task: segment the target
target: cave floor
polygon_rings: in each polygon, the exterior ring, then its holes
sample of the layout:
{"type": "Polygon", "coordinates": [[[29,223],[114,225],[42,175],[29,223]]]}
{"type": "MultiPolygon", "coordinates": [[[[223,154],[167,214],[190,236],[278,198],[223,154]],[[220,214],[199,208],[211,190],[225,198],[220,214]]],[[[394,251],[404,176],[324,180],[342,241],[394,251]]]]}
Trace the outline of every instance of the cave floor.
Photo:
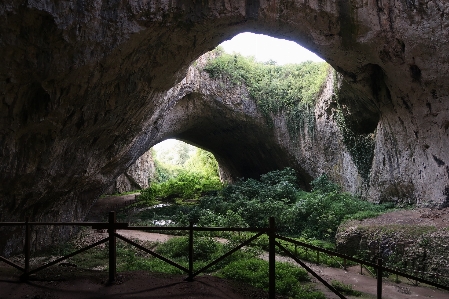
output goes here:
{"type": "MultiPolygon", "coordinates": [[[[107,284],[108,274],[104,271],[97,271],[71,267],[54,266],[31,278],[29,282],[23,282],[19,280],[20,273],[5,264],[0,263],[0,299],[21,299],[25,298],[38,299],[60,299],[103,298],[107,299],[120,298],[222,298],[268,298],[267,293],[247,285],[226,280],[209,275],[199,276],[192,282],[184,281],[186,275],[177,275],[157,274],[140,271],[126,272],[120,272],[115,284],[107,284]]],[[[333,268],[307,263],[311,268],[329,282],[335,280],[352,285],[355,289],[365,293],[360,297],[347,297],[351,298],[363,298],[367,299],[376,298],[376,279],[368,275],[360,275],[360,266],[352,267],[347,270],[333,268]]],[[[383,290],[383,298],[388,299],[430,298],[449,299],[449,292],[423,286],[416,286],[406,281],[398,284],[388,281],[384,281],[383,290]]],[[[97,202],[89,217],[88,221],[100,221],[99,217],[121,201],[128,202],[134,196],[113,197],[113,202],[103,198],[97,202]]],[[[126,237],[143,241],[156,241],[163,242],[172,236],[136,231],[121,231],[126,237]]],[[[83,237],[83,241],[90,243],[106,236],[105,232],[92,231],[83,237]]],[[[332,299],[338,297],[329,291],[320,283],[312,279],[316,287],[322,291],[326,297],[332,299]]],[[[276,256],[279,260],[289,262],[287,257],[276,256]]],[[[404,219],[412,219],[407,211],[403,218],[404,219]]],[[[388,218],[398,219],[389,214],[388,218]]],[[[423,219],[422,215],[416,218],[423,219]]],[[[441,217],[446,221],[446,217],[441,217]]]]}
{"type": "Polygon", "coordinates": [[[0,299],[21,299],[25,298],[36,299],[66,299],[99,298],[109,299],[122,298],[195,298],[201,299],[210,298],[226,298],[233,299],[256,298],[267,298],[266,292],[215,277],[211,276],[200,276],[191,282],[184,281],[185,276],[177,275],[154,274],[140,271],[122,273],[118,275],[116,283],[107,285],[107,272],[95,273],[88,271],[70,270],[71,274],[65,273],[60,275],[52,273],[53,278],[46,278],[41,276],[33,278],[28,282],[22,282],[16,277],[0,275],[0,299]]]}

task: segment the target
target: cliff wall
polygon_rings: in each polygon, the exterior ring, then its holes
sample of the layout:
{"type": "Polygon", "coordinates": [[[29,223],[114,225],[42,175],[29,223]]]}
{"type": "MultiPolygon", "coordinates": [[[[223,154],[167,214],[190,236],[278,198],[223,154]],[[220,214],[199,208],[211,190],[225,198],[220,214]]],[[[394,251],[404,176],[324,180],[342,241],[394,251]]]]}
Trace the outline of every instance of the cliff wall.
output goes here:
{"type": "MultiPolygon", "coordinates": [[[[136,160],[152,146],[171,135],[161,133],[165,115],[172,106],[173,86],[182,81],[191,62],[226,39],[245,30],[293,40],[317,53],[340,73],[343,93],[339,95],[345,121],[353,134],[374,134],[374,160],[369,169],[369,187],[366,193],[371,199],[410,198],[420,205],[443,206],[449,203],[449,109],[448,105],[449,89],[449,3],[442,1],[405,0],[367,1],[360,0],[348,1],[297,0],[197,1],[32,1],[11,0],[0,4],[0,157],[0,221],[21,220],[28,214],[35,221],[56,220],[81,221],[97,197],[136,160]]],[[[260,159],[278,161],[271,165],[283,165],[286,159],[283,153],[292,151],[281,148],[275,150],[279,157],[261,147],[254,148],[255,154],[246,156],[247,166],[260,165],[260,159]]],[[[2,231],[0,251],[6,254],[21,246],[22,229],[2,231]]],[[[40,244],[47,244],[68,236],[70,228],[49,228],[40,244]]],[[[232,153],[221,152],[223,166],[238,175],[243,171],[236,166],[241,160],[232,153]]],[[[310,171],[294,151],[288,162],[298,163],[305,181],[321,169],[310,171]]],[[[343,174],[341,179],[349,189],[360,185],[351,174],[343,174]]],[[[347,156],[336,169],[351,169],[350,160],[347,156]]],[[[242,132],[256,130],[261,127],[252,125],[243,128],[242,132]]],[[[237,124],[223,122],[222,132],[237,124]]],[[[274,140],[282,135],[274,133],[265,137],[274,140]]],[[[194,142],[200,139],[200,134],[188,137],[194,142]]],[[[242,133],[240,140],[251,138],[242,133]]],[[[319,158],[329,163],[333,158],[319,158]]],[[[196,126],[207,131],[208,127],[196,126]]]]}

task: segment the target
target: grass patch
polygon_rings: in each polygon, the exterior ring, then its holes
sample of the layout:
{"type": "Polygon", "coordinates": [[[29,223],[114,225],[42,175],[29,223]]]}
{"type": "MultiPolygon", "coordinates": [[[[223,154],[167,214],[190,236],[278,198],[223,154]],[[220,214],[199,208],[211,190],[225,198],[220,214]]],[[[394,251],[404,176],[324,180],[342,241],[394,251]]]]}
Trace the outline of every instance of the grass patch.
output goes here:
{"type": "Polygon", "coordinates": [[[331,283],[332,286],[338,291],[342,294],[344,295],[360,297],[362,294],[362,292],[355,290],[354,290],[352,286],[348,284],[344,284],[344,283],[334,280],[331,283]]]}
{"type": "MultiPolygon", "coordinates": [[[[287,263],[276,262],[276,293],[282,295],[290,296],[292,298],[325,298],[320,292],[314,291],[309,287],[306,287],[300,284],[300,282],[307,282],[309,279],[306,271],[287,263]]],[[[228,279],[239,281],[244,281],[258,288],[268,291],[268,262],[257,258],[250,258],[252,259],[238,260],[230,263],[218,272],[218,276],[228,279]]]]}

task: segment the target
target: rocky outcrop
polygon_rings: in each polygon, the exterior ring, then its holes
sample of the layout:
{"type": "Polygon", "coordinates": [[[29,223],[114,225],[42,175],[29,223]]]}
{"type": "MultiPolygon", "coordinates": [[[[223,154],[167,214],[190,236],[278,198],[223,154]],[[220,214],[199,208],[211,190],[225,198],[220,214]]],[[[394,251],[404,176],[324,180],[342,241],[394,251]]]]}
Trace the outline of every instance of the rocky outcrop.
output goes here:
{"type": "Polygon", "coordinates": [[[367,182],[363,180],[346,147],[342,140],[342,133],[335,119],[338,104],[334,95],[343,93],[344,89],[339,86],[341,79],[337,78],[331,68],[317,100],[315,111],[311,112],[312,122],[311,126],[303,126],[293,133],[288,129],[288,116],[286,111],[273,114],[268,120],[257,106],[244,84],[235,84],[228,78],[212,79],[203,69],[209,59],[213,59],[216,54],[211,52],[200,57],[188,70],[186,77],[166,94],[165,102],[170,103],[168,108],[160,120],[160,129],[156,139],[163,140],[168,135],[172,138],[184,140],[213,152],[220,164],[221,176],[233,180],[239,177],[257,177],[261,174],[288,166],[295,169],[300,178],[300,185],[308,190],[310,181],[323,173],[328,174],[348,190],[359,193],[366,192],[367,182]]]}
{"type": "Polygon", "coordinates": [[[440,275],[439,283],[448,283],[447,275],[449,268],[449,256],[447,248],[449,239],[448,222],[449,209],[435,210],[422,208],[415,210],[401,210],[389,213],[370,219],[359,221],[355,220],[344,223],[338,229],[336,237],[337,250],[348,255],[355,255],[367,260],[374,260],[381,256],[384,260],[384,265],[391,268],[399,268],[411,273],[421,273],[429,279],[435,279],[436,276],[440,275]]]}
{"type": "Polygon", "coordinates": [[[212,54],[206,54],[195,61],[194,66],[190,67],[185,78],[165,94],[164,101],[167,105],[165,112],[159,119],[159,130],[155,136],[155,140],[163,140],[169,138],[174,138],[188,142],[212,152],[219,163],[221,176],[229,181],[241,177],[256,177],[269,171],[290,166],[296,168],[299,174],[305,176],[301,181],[306,184],[310,179],[291,153],[279,143],[275,129],[269,125],[248,92],[247,87],[243,84],[235,85],[229,80],[211,80],[208,73],[201,70],[212,54]]]}
{"type": "MultiPolygon", "coordinates": [[[[365,193],[373,200],[410,200],[422,205],[443,206],[449,204],[449,109],[448,105],[449,49],[449,4],[443,1],[286,1],[249,0],[245,1],[116,1],[112,2],[32,1],[11,0],[0,4],[0,91],[0,221],[21,220],[28,214],[36,221],[55,220],[82,220],[97,197],[142,154],[162,139],[172,137],[163,116],[172,108],[173,86],[184,78],[189,64],[202,54],[239,32],[248,31],[258,32],[299,42],[328,61],[342,76],[341,83],[348,92],[339,99],[349,128],[356,134],[373,134],[374,145],[372,162],[368,170],[368,186],[365,193]]],[[[237,147],[234,153],[221,152],[221,162],[227,170],[237,175],[264,171],[263,167],[245,172],[236,165],[242,161],[235,152],[255,151],[245,156],[245,166],[250,167],[274,160],[270,167],[290,161],[299,165],[307,181],[308,166],[294,157],[272,156],[272,150],[237,147]]],[[[341,180],[349,191],[359,189],[358,174],[351,175],[351,159],[348,155],[334,170],[335,174],[342,170],[341,180]]],[[[21,246],[22,229],[2,231],[0,251],[6,253],[21,246]]],[[[205,130],[207,137],[226,133],[228,129],[237,130],[238,124],[229,121],[217,126],[217,131],[198,123],[195,130],[205,130]]],[[[47,231],[41,245],[71,234],[69,229],[53,228],[47,231]]],[[[251,131],[259,129],[254,125],[244,126],[235,140],[252,139],[251,131]]],[[[194,108],[195,94],[181,101],[186,109],[194,108]]],[[[266,139],[276,140],[280,135],[273,134],[250,144],[264,144],[266,139]]],[[[226,121],[215,112],[196,120],[215,119],[226,121]]],[[[194,143],[202,139],[200,131],[186,136],[194,143]]],[[[230,144],[204,146],[212,151],[230,144]]],[[[283,154],[287,150],[279,146],[274,152],[283,154]]],[[[321,158],[332,164],[332,157],[321,158]]],[[[324,113],[321,121],[327,121],[324,113]]]]}
{"type": "Polygon", "coordinates": [[[105,194],[113,194],[126,192],[136,190],[141,190],[149,187],[149,182],[154,179],[155,171],[155,165],[151,151],[147,151],[147,152],[137,159],[135,163],[131,165],[128,169],[115,180],[114,184],[109,187],[105,192],[105,194]]]}

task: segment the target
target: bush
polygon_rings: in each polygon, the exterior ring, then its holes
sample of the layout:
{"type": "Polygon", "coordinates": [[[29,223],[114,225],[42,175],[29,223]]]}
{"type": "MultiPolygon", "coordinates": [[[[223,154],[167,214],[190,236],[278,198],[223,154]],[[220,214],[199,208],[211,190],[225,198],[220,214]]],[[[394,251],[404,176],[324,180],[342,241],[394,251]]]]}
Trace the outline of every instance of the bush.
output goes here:
{"type": "MultiPolygon", "coordinates": [[[[194,255],[193,254],[194,261],[207,261],[217,256],[218,257],[223,250],[221,244],[215,241],[211,238],[203,237],[195,237],[193,245],[193,249],[194,255]]],[[[157,252],[165,256],[177,259],[178,258],[182,258],[188,260],[189,244],[189,237],[177,237],[173,238],[162,244],[157,248],[157,252]]]]}
{"type": "Polygon", "coordinates": [[[267,227],[269,218],[274,216],[279,233],[292,236],[298,236],[302,235],[308,238],[315,238],[324,240],[333,241],[337,229],[341,222],[354,217],[358,219],[386,211],[390,207],[383,205],[377,205],[347,193],[340,192],[339,186],[330,181],[324,174],[312,182],[313,192],[304,192],[297,187],[295,174],[294,170],[287,168],[283,170],[271,172],[261,176],[260,180],[251,179],[241,180],[234,184],[225,187],[217,195],[202,197],[197,208],[206,212],[197,211],[197,215],[203,215],[194,220],[201,220],[201,225],[219,226],[223,223],[223,217],[229,210],[240,216],[241,222],[251,227],[267,227]]]}
{"type": "MultiPolygon", "coordinates": [[[[190,221],[202,226],[247,227],[268,227],[269,217],[274,217],[278,231],[281,234],[293,237],[301,236],[307,239],[318,239],[333,242],[338,226],[344,221],[351,219],[362,219],[375,216],[388,210],[391,206],[383,204],[374,204],[348,193],[340,192],[339,186],[330,181],[324,174],[312,182],[313,192],[306,192],[297,187],[295,171],[287,167],[286,169],[272,172],[262,175],[259,180],[253,179],[242,179],[231,185],[226,186],[214,194],[200,197],[197,205],[189,207],[178,205],[148,210],[140,214],[142,218],[165,219],[172,219],[179,225],[188,225],[190,221]]],[[[171,186],[170,180],[163,184],[155,185],[150,191],[154,199],[159,193],[167,196],[175,191],[178,193],[191,194],[190,191],[181,191],[192,181],[181,179],[171,186]]]]}
{"type": "MultiPolygon", "coordinates": [[[[218,276],[228,279],[239,281],[243,281],[258,288],[268,291],[268,262],[257,258],[250,258],[252,259],[239,260],[229,263],[228,265],[218,272],[218,276]]],[[[288,296],[295,296],[292,298],[325,298],[322,294],[304,287],[299,284],[299,281],[305,282],[309,280],[307,273],[304,269],[299,268],[287,263],[276,262],[276,293],[288,296]]]]}
{"type": "Polygon", "coordinates": [[[142,190],[140,198],[142,200],[153,202],[157,199],[159,200],[172,201],[176,198],[189,199],[195,199],[204,193],[221,189],[222,185],[218,177],[208,176],[199,173],[182,170],[177,176],[173,177],[162,183],[153,183],[149,188],[142,190]]]}
{"type": "Polygon", "coordinates": [[[320,192],[322,193],[326,193],[335,192],[333,191],[339,192],[340,190],[340,186],[334,183],[330,180],[326,174],[323,174],[311,182],[312,187],[312,191],[320,192]]]}

